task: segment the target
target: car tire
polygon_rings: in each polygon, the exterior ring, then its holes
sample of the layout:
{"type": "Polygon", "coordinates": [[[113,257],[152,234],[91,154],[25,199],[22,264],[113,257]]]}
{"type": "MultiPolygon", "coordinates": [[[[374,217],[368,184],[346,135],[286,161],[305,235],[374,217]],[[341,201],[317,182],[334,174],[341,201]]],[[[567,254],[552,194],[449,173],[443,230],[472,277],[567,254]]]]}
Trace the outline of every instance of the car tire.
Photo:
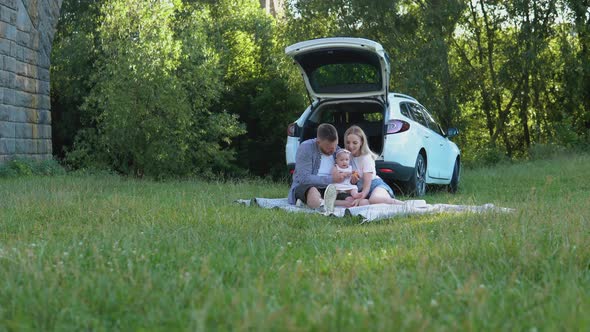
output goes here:
{"type": "Polygon", "coordinates": [[[418,154],[416,161],[414,170],[411,176],[409,181],[407,190],[410,195],[418,197],[424,196],[426,192],[426,175],[427,165],[424,157],[422,154],[418,154]]]}
{"type": "Polygon", "coordinates": [[[460,162],[458,158],[455,162],[452,176],[451,181],[448,186],[448,191],[451,193],[455,194],[457,191],[459,186],[460,178],[460,162]]]}

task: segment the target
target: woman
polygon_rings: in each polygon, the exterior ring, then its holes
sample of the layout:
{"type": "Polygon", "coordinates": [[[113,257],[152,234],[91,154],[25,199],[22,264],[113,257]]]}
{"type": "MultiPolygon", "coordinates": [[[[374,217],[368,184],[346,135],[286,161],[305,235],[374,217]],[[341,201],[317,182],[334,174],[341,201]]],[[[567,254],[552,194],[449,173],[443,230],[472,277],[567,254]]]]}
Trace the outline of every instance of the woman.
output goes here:
{"type": "Polygon", "coordinates": [[[390,204],[404,204],[404,202],[394,198],[394,193],[390,186],[385,183],[376,173],[375,162],[376,155],[369,149],[366,136],[363,130],[359,127],[355,125],[347,129],[344,135],[345,148],[351,152],[352,158],[352,166],[356,173],[353,173],[351,183],[356,183],[362,196],[354,200],[352,206],[371,204],[377,204],[381,203],[390,204]]]}

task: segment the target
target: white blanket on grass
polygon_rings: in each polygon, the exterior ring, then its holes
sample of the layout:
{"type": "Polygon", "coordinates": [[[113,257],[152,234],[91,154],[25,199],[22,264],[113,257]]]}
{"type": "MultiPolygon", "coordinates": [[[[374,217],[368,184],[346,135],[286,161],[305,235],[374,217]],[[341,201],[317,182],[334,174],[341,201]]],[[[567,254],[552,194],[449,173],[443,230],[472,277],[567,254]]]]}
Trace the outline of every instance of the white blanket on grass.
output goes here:
{"type": "Polygon", "coordinates": [[[379,204],[347,208],[339,207],[335,207],[334,212],[329,214],[325,213],[323,208],[317,209],[312,209],[305,206],[297,206],[289,204],[287,198],[255,198],[251,200],[245,199],[238,200],[235,202],[249,206],[253,205],[268,209],[277,208],[291,212],[312,213],[328,215],[337,217],[352,216],[360,219],[362,223],[404,215],[431,213],[454,212],[470,212],[475,213],[490,212],[513,212],[515,209],[498,207],[492,204],[487,204],[475,206],[443,204],[428,204],[423,200],[408,200],[399,205],[379,204]]]}

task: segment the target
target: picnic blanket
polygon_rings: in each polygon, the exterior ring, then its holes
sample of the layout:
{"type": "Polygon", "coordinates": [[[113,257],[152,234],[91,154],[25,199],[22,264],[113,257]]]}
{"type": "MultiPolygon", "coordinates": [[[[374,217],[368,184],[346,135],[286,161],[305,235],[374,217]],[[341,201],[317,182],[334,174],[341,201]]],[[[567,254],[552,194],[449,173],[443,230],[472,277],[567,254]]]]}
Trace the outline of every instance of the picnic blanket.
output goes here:
{"type": "Polygon", "coordinates": [[[256,198],[252,199],[240,199],[235,202],[248,206],[256,206],[269,209],[276,208],[291,212],[321,214],[338,217],[350,216],[358,218],[364,223],[403,215],[432,213],[455,212],[469,212],[473,213],[494,212],[506,213],[515,211],[510,208],[497,207],[493,204],[486,204],[474,206],[464,205],[438,204],[428,204],[423,200],[408,200],[399,205],[383,204],[375,204],[371,205],[347,208],[341,207],[335,207],[333,213],[326,214],[323,208],[315,209],[308,208],[307,206],[297,206],[289,204],[287,198],[256,198]]]}

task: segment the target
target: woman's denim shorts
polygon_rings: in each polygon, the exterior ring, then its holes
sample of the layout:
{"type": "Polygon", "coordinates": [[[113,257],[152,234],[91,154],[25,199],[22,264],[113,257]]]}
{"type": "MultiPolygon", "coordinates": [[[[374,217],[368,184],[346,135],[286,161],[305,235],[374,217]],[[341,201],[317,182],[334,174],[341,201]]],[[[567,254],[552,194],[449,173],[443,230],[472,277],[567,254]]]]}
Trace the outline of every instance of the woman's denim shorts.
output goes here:
{"type": "MultiPolygon", "coordinates": [[[[372,193],[374,189],[380,187],[386,190],[392,198],[396,198],[395,197],[394,193],[390,186],[386,183],[380,178],[378,177],[372,180],[368,195],[366,197],[367,199],[370,198],[372,193]]],[[[362,190],[363,186],[363,181],[361,178],[357,184],[357,185],[359,192],[362,190]]]]}

